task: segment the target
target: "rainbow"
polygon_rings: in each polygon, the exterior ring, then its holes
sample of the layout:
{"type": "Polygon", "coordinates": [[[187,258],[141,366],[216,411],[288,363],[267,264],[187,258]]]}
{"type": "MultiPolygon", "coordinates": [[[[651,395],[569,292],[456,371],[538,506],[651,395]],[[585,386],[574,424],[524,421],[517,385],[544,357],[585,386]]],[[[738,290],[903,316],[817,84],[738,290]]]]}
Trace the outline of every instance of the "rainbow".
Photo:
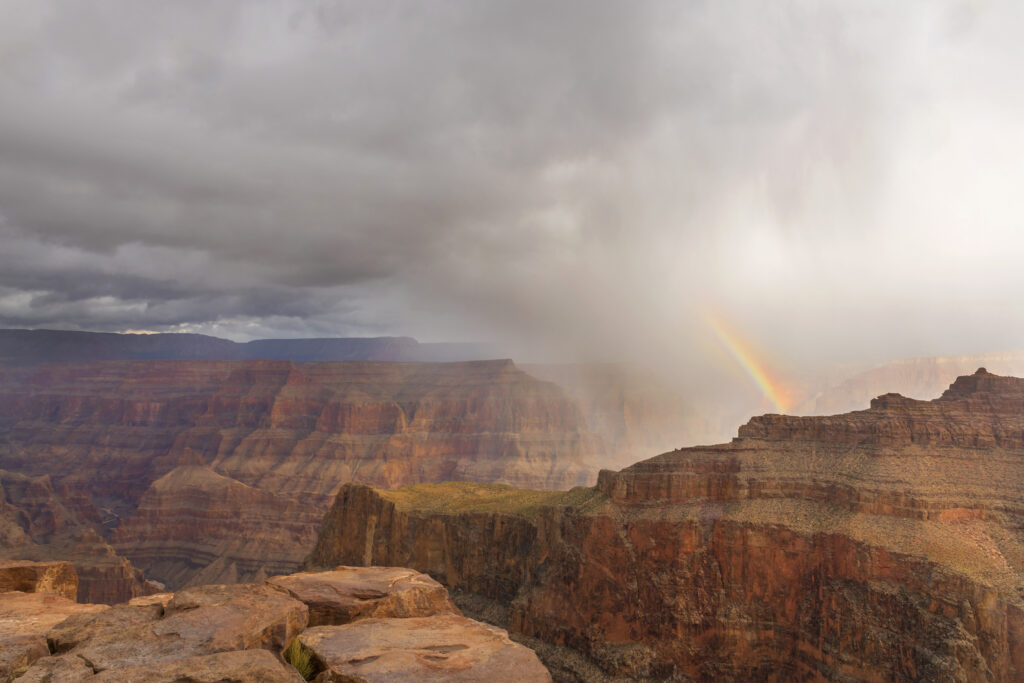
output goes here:
{"type": "Polygon", "coordinates": [[[755,383],[779,413],[786,413],[789,404],[777,382],[772,380],[762,364],[752,352],[740,339],[713,316],[707,316],[708,321],[717,338],[755,383]]]}

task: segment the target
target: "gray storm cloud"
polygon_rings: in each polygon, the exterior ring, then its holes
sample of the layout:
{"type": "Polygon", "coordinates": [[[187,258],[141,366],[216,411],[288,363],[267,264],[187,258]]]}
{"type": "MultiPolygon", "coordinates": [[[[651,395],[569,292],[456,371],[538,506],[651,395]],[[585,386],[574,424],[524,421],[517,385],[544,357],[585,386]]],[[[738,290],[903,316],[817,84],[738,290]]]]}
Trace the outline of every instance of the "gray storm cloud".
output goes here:
{"type": "Polygon", "coordinates": [[[409,334],[425,340],[491,340],[526,356],[662,359],[691,372],[707,364],[708,314],[725,319],[764,352],[790,364],[1016,348],[1024,342],[1022,200],[1018,185],[1024,171],[1024,15],[1016,2],[373,2],[349,3],[0,0],[0,326],[204,331],[240,339],[263,336],[409,334]]]}

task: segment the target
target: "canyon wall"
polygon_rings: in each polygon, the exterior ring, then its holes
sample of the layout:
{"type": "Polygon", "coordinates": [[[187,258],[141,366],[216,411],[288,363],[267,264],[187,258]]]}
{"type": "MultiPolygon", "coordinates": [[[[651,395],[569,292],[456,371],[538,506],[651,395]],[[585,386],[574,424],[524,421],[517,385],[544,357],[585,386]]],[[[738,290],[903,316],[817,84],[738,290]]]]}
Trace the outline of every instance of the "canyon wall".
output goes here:
{"type": "Polygon", "coordinates": [[[730,444],[673,451],[617,472],[603,471],[596,487],[557,493],[443,485],[434,495],[423,487],[384,492],[350,484],[339,492],[307,564],[397,564],[426,571],[453,590],[497,604],[511,631],[584,654],[610,675],[690,678],[698,680],[1003,681],[1024,678],[1024,380],[979,373],[958,379],[937,401],[919,401],[894,395],[879,396],[870,409],[830,418],[765,416],[751,420],[730,444]]]}
{"type": "Polygon", "coordinates": [[[307,551],[318,523],[341,483],[359,480],[382,488],[446,480],[491,481],[553,489],[594,482],[597,469],[593,462],[604,446],[588,431],[576,405],[556,386],[524,374],[510,360],[451,363],[294,363],[286,361],[120,361],[0,367],[0,467],[32,477],[47,476],[69,514],[107,535],[115,548],[154,578],[175,587],[186,583],[248,580],[295,566],[307,551]]]}

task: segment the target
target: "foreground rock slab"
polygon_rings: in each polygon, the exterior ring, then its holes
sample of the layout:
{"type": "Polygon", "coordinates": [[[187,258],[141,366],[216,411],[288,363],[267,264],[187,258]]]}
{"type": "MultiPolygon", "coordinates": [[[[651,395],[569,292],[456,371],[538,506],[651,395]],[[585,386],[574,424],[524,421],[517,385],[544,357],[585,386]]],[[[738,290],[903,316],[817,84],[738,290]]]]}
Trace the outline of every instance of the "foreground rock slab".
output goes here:
{"type": "Polygon", "coordinates": [[[273,577],[267,580],[268,585],[281,589],[309,606],[309,626],[343,625],[364,617],[395,618],[422,617],[444,614],[461,614],[450,598],[446,589],[431,577],[410,569],[398,567],[349,567],[341,566],[332,571],[299,573],[286,576],[273,577]]]}
{"type": "Polygon", "coordinates": [[[303,683],[304,679],[294,670],[281,663],[274,655],[265,650],[243,650],[189,658],[146,666],[104,672],[90,679],[96,683],[249,683],[303,683]]]}
{"type": "Polygon", "coordinates": [[[93,613],[108,609],[102,605],[81,605],[58,595],[43,593],[8,592],[0,594],[0,680],[6,681],[28,668],[33,662],[50,654],[45,635],[53,626],[76,614],[93,613]]]}
{"type": "Polygon", "coordinates": [[[318,683],[332,683],[338,681],[487,681],[491,683],[551,681],[550,675],[531,650],[511,641],[504,630],[457,615],[443,615],[417,618],[365,619],[343,626],[325,626],[310,628],[299,636],[300,645],[310,653],[314,663],[321,671],[314,680],[318,683]]]}
{"type": "MultiPolygon", "coordinates": [[[[120,605],[95,615],[77,617],[60,624],[51,630],[47,636],[52,650],[86,661],[95,672],[157,666],[166,663],[223,652],[264,649],[278,654],[306,626],[308,611],[304,604],[268,586],[254,585],[196,587],[180,591],[165,605],[120,605]]],[[[42,671],[33,674],[41,677],[42,671]]]]}
{"type": "Polygon", "coordinates": [[[265,650],[243,650],[158,662],[151,664],[110,670],[95,674],[84,658],[71,654],[42,659],[23,676],[17,679],[18,683],[77,683],[81,681],[92,683],[301,683],[305,680],[293,669],[279,661],[275,655],[265,650]]]}

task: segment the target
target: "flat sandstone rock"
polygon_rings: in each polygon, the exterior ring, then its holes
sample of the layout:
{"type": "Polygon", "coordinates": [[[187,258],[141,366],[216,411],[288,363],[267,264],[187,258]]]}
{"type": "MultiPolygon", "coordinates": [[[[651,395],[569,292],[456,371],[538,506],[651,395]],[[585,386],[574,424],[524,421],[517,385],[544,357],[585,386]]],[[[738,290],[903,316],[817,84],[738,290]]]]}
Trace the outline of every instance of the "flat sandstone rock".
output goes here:
{"type": "Polygon", "coordinates": [[[347,567],[341,566],[332,571],[299,573],[293,575],[272,577],[266,583],[282,590],[309,606],[309,626],[346,624],[361,618],[398,618],[421,617],[443,614],[460,614],[444,587],[429,576],[410,569],[397,567],[347,567]]]}
{"type": "Polygon", "coordinates": [[[34,661],[49,654],[45,635],[49,629],[73,615],[85,613],[93,613],[108,609],[106,605],[87,605],[79,604],[58,595],[43,593],[0,592],[0,680],[6,680],[29,667],[34,661]]]}
{"type": "Polygon", "coordinates": [[[90,618],[80,617],[56,627],[47,635],[54,652],[87,660],[97,672],[145,667],[150,668],[176,661],[224,652],[265,649],[278,654],[306,627],[308,610],[304,604],[268,586],[256,585],[190,587],[179,592],[165,605],[120,605],[90,618]]]}
{"type": "Polygon", "coordinates": [[[344,681],[388,682],[397,681],[485,681],[492,683],[550,682],[551,676],[532,650],[511,641],[505,630],[456,615],[414,618],[364,619],[342,626],[323,626],[310,628],[299,636],[300,643],[321,671],[314,680],[320,683],[344,681]]]}
{"type": "Polygon", "coordinates": [[[265,650],[246,650],[219,653],[211,655],[193,657],[146,666],[103,672],[88,680],[98,683],[230,683],[303,683],[303,678],[294,670],[279,661],[276,656],[265,650]]]}

